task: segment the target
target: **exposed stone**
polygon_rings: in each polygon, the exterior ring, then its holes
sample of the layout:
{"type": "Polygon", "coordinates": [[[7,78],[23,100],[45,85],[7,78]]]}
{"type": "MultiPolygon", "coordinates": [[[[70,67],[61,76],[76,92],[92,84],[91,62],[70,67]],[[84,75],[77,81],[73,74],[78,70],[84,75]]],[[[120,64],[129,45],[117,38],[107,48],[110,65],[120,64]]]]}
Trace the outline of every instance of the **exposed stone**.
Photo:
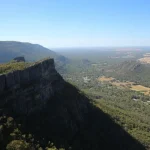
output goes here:
{"type": "Polygon", "coordinates": [[[4,90],[5,86],[5,75],[0,75],[0,92],[1,94],[4,90]]]}
{"type": "Polygon", "coordinates": [[[11,73],[6,74],[6,87],[9,88],[13,87],[15,84],[14,76],[13,72],[9,72],[11,73]]]}
{"type": "Polygon", "coordinates": [[[27,67],[27,69],[20,71],[20,83],[23,84],[28,84],[29,82],[29,69],[27,67]]]}
{"type": "Polygon", "coordinates": [[[20,84],[20,73],[19,75],[20,71],[18,70],[17,70],[13,72],[14,76],[14,80],[16,84],[20,84]]]}
{"type": "Polygon", "coordinates": [[[48,59],[50,60],[44,61],[42,63],[42,72],[43,76],[46,76],[49,72],[55,68],[54,65],[54,60],[52,59],[48,59]],[[50,66],[50,64],[51,64],[51,65],[50,66]]]}
{"type": "Polygon", "coordinates": [[[0,110],[4,105],[8,105],[7,112],[8,110],[21,114],[28,114],[36,110],[43,108],[49,98],[57,91],[62,88],[61,83],[59,82],[63,82],[62,77],[58,74],[56,70],[55,71],[54,60],[49,58],[42,61],[37,62],[27,68],[23,70],[18,70],[4,75],[0,75],[0,110]]]}
{"type": "Polygon", "coordinates": [[[18,57],[17,57],[12,60],[15,60],[17,62],[25,62],[25,58],[22,56],[18,57]]]}
{"type": "Polygon", "coordinates": [[[32,81],[36,80],[40,80],[40,79],[42,75],[42,65],[37,64],[35,65],[30,67],[29,70],[29,76],[30,80],[34,80],[32,81]]]}

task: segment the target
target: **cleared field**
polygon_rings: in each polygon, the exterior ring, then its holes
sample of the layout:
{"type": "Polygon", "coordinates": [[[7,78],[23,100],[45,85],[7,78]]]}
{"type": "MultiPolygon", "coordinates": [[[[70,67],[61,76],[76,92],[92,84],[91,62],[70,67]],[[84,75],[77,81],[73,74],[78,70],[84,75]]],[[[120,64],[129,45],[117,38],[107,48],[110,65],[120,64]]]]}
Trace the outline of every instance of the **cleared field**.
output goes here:
{"type": "Polygon", "coordinates": [[[131,87],[133,83],[131,82],[126,82],[114,81],[115,82],[111,82],[111,84],[116,86],[126,88],[130,88],[131,87]]]}
{"type": "Polygon", "coordinates": [[[120,82],[120,81],[115,79],[115,78],[110,77],[108,78],[104,76],[101,77],[100,78],[99,76],[98,81],[103,82],[107,82],[111,84],[120,88],[127,88],[134,91],[138,91],[146,95],[149,95],[150,97],[150,88],[140,85],[137,85],[133,82],[125,81],[127,82],[120,82]]]}
{"type": "Polygon", "coordinates": [[[150,95],[150,88],[142,86],[143,85],[132,85],[131,88],[132,89],[130,90],[139,91],[145,94],[146,95],[150,95]]]}
{"type": "Polygon", "coordinates": [[[142,63],[150,64],[150,53],[147,53],[143,55],[143,58],[141,58],[138,60],[142,63]]]}
{"type": "Polygon", "coordinates": [[[115,79],[111,77],[109,78],[108,78],[104,76],[101,77],[100,78],[99,76],[98,81],[104,82],[108,82],[113,80],[115,79]]]}
{"type": "Polygon", "coordinates": [[[145,57],[138,60],[142,63],[145,63],[150,64],[150,56],[147,57],[145,57]]]}

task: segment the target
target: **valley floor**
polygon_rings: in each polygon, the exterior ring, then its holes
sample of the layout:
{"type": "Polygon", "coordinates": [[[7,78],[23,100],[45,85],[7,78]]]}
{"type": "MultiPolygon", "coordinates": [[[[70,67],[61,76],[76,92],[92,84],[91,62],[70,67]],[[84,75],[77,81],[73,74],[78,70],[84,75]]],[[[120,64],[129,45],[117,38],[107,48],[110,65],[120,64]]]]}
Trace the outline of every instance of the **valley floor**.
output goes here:
{"type": "Polygon", "coordinates": [[[106,83],[111,84],[119,88],[121,88],[125,89],[126,88],[131,90],[140,92],[146,95],[150,96],[150,88],[148,87],[146,87],[142,85],[137,85],[136,83],[127,81],[123,82],[120,81],[115,79],[116,78],[101,76],[103,77],[99,77],[98,80],[99,81],[102,83],[106,83]]]}

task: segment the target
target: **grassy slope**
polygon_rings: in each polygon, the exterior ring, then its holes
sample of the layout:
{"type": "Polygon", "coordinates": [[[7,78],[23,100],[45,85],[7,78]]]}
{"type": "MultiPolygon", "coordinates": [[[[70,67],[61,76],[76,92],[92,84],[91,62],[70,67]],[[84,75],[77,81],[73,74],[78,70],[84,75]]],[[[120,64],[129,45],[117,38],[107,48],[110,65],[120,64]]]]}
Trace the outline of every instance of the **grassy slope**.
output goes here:
{"type": "Polygon", "coordinates": [[[0,74],[2,74],[10,72],[16,70],[22,70],[29,66],[31,63],[21,62],[8,62],[10,63],[0,64],[0,74]]]}

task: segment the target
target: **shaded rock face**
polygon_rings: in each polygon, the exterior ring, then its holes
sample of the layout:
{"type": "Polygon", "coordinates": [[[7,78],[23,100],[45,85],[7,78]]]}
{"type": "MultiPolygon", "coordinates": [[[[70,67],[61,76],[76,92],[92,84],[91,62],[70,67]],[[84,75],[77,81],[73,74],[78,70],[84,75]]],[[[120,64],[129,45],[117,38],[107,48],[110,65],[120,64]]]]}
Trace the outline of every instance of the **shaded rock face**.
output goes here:
{"type": "Polygon", "coordinates": [[[12,60],[15,60],[17,62],[25,62],[25,58],[22,56],[18,57],[17,57],[12,60]]]}
{"type": "Polygon", "coordinates": [[[47,59],[36,63],[29,67],[23,70],[11,72],[5,75],[0,75],[0,108],[1,110],[2,108],[4,113],[9,112],[22,114],[26,115],[29,114],[34,111],[43,108],[49,98],[54,94],[54,92],[61,89],[63,85],[62,82],[63,82],[62,77],[58,74],[56,70],[55,71],[54,60],[52,59],[47,59]],[[4,108],[8,108],[7,109],[3,109],[4,108]]]}
{"type": "Polygon", "coordinates": [[[55,70],[54,61],[53,59],[47,59],[42,61],[38,62],[27,68],[23,70],[11,72],[5,75],[0,75],[0,115],[10,115],[21,124],[23,129],[29,133],[36,135],[39,139],[44,137],[46,143],[51,140],[59,144],[65,145],[73,140],[73,139],[79,131],[81,127],[83,127],[88,117],[88,101],[84,96],[80,95],[80,91],[72,85],[64,81],[60,74],[55,70]]]}

